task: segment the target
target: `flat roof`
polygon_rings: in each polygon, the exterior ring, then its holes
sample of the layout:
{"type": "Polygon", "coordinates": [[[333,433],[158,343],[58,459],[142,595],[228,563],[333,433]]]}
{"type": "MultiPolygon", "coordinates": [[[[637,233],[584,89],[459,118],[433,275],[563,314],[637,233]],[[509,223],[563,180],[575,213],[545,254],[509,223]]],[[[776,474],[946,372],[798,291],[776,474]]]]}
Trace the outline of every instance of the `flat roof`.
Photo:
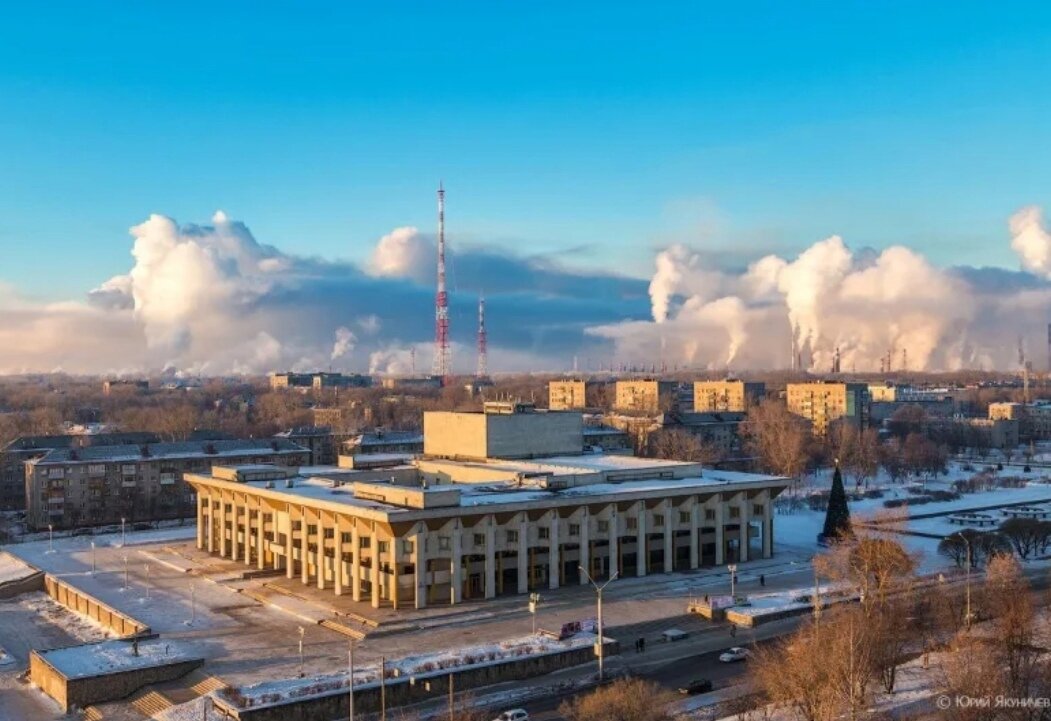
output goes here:
{"type": "Polygon", "coordinates": [[[39,465],[64,465],[77,463],[110,462],[131,462],[154,461],[164,459],[217,458],[240,456],[286,454],[308,452],[306,448],[286,439],[252,440],[215,440],[144,444],[149,454],[144,455],[140,446],[132,444],[53,449],[45,455],[28,463],[39,465]]]}

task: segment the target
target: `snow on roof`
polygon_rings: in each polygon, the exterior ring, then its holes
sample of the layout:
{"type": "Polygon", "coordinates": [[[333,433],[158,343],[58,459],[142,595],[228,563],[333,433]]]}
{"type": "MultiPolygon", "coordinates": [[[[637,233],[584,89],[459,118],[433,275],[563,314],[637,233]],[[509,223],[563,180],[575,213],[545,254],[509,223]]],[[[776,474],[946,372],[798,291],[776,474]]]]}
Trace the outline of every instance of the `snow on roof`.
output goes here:
{"type": "Polygon", "coordinates": [[[82,462],[137,462],[143,460],[228,457],[232,456],[288,454],[306,452],[304,447],[285,439],[245,439],[241,440],[219,440],[145,444],[148,455],[143,454],[143,448],[132,444],[105,446],[90,446],[82,448],[64,448],[52,450],[42,457],[28,462],[39,465],[66,464],[82,462]]]}
{"type": "Polygon", "coordinates": [[[160,666],[192,660],[203,660],[202,656],[195,653],[193,648],[181,642],[159,639],[139,640],[137,657],[132,640],[115,639],[94,643],[36,652],[66,678],[82,678],[130,670],[160,666]]]}
{"type": "Polygon", "coordinates": [[[19,559],[5,552],[0,551],[0,584],[29,577],[38,572],[37,569],[30,566],[19,559]]]}

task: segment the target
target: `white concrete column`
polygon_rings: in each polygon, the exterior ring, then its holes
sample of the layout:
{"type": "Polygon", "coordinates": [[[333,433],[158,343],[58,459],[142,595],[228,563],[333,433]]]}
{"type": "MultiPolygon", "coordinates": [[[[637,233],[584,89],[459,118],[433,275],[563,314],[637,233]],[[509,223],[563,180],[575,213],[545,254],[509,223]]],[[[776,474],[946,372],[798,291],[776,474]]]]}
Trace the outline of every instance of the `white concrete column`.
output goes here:
{"type": "Polygon", "coordinates": [[[238,534],[239,505],[237,499],[236,494],[231,494],[230,545],[230,550],[231,560],[235,562],[239,560],[240,552],[240,546],[238,534]]]}
{"type": "Polygon", "coordinates": [[[609,576],[611,578],[617,574],[619,570],[619,530],[618,525],[619,521],[618,517],[616,504],[611,504],[608,522],[608,532],[609,576]]]}
{"type": "Polygon", "coordinates": [[[286,573],[286,578],[291,580],[294,576],[294,560],[293,556],[294,544],[294,532],[295,514],[292,506],[290,504],[287,509],[288,515],[288,532],[286,536],[285,549],[286,573]]]}
{"type": "MultiPolygon", "coordinates": [[[[579,563],[587,572],[590,575],[593,571],[591,563],[590,542],[590,516],[586,505],[582,507],[580,522],[579,545],[579,563]]],[[[585,585],[588,583],[583,573],[581,572],[579,581],[580,585],[585,585]]]]}
{"type": "Polygon", "coordinates": [[[333,560],[334,570],[334,593],[338,596],[342,595],[343,591],[343,554],[344,550],[343,537],[343,524],[339,515],[333,515],[334,539],[334,556],[333,560]]]}
{"type": "Polygon", "coordinates": [[[495,517],[491,515],[486,517],[483,521],[486,525],[484,530],[485,548],[484,591],[486,599],[496,598],[496,570],[495,547],[495,517]]]}
{"type": "Polygon", "coordinates": [[[317,543],[316,560],[317,588],[320,590],[325,590],[326,582],[327,546],[325,536],[324,511],[318,511],[317,516],[317,543]]]}
{"type": "Polygon", "coordinates": [[[402,554],[402,538],[392,536],[389,545],[390,564],[389,562],[390,572],[387,579],[388,587],[388,598],[392,603],[394,610],[399,610],[399,587],[400,561],[402,554]]]}
{"type": "Polygon", "coordinates": [[[421,524],[422,529],[417,531],[414,538],[413,555],[415,586],[415,593],[414,597],[416,609],[424,609],[427,605],[427,596],[429,581],[427,571],[427,540],[428,536],[425,525],[421,524]]]}
{"type": "Polygon", "coordinates": [[[309,528],[311,517],[305,506],[300,509],[302,514],[300,552],[301,559],[301,583],[305,585],[309,583],[309,564],[308,560],[309,556],[309,528]]]}
{"type": "Polygon", "coordinates": [[[774,523],[771,506],[772,504],[772,499],[769,492],[764,492],[765,497],[763,503],[763,513],[762,518],[763,522],[762,535],[763,542],[762,553],[762,558],[772,558],[773,554],[773,527],[774,523]]]}
{"type": "Polygon", "coordinates": [[[722,494],[718,493],[714,495],[715,511],[715,565],[723,565],[725,562],[725,553],[724,504],[722,494]]]}
{"type": "Polygon", "coordinates": [[[454,605],[459,604],[462,600],[462,531],[459,521],[457,520],[452,523],[450,543],[451,554],[450,563],[450,603],[454,605]]]}
{"type": "Polygon", "coordinates": [[[380,568],[381,563],[380,544],[380,536],[378,530],[374,528],[371,537],[371,565],[370,569],[371,601],[372,608],[380,608],[380,593],[381,589],[380,568]]]}
{"type": "Polygon", "coordinates": [[[738,560],[746,563],[749,559],[749,541],[750,501],[746,492],[742,492],[741,497],[739,517],[739,549],[738,560]]]}
{"type": "Polygon", "coordinates": [[[227,545],[226,542],[226,529],[227,521],[225,493],[220,492],[219,497],[219,554],[221,558],[225,558],[227,545]]]}
{"type": "Polygon", "coordinates": [[[523,594],[529,592],[529,578],[528,574],[529,566],[529,550],[528,534],[529,528],[526,514],[519,514],[518,530],[517,569],[517,579],[518,593],[523,594]]]}
{"type": "Polygon", "coordinates": [[[204,550],[206,543],[205,531],[206,525],[206,520],[204,511],[206,498],[206,494],[201,490],[197,490],[197,518],[196,541],[198,550],[204,550]]]}
{"type": "Polygon", "coordinates": [[[694,570],[698,569],[700,564],[699,533],[701,517],[701,507],[698,501],[699,499],[695,496],[690,499],[691,506],[690,509],[690,568],[694,570]]]}
{"type": "Polygon", "coordinates": [[[352,529],[352,535],[351,546],[352,550],[351,569],[351,577],[350,581],[352,598],[353,602],[361,602],[361,543],[360,532],[357,524],[355,523],[352,529]]]}
{"type": "Polygon", "coordinates": [[[560,520],[557,510],[551,510],[549,518],[549,562],[548,566],[549,576],[549,589],[557,589],[560,585],[561,568],[560,545],[560,536],[559,532],[560,520]]]}
{"type": "Polygon", "coordinates": [[[267,543],[266,538],[265,523],[266,511],[269,510],[269,506],[265,505],[264,501],[260,498],[257,503],[257,520],[256,539],[257,557],[256,561],[257,569],[261,570],[265,569],[266,547],[267,543]]]}
{"type": "Polygon", "coordinates": [[[645,501],[638,502],[637,533],[636,551],[637,565],[637,576],[641,577],[646,575],[648,566],[647,511],[645,501]]]}
{"type": "Polygon", "coordinates": [[[678,519],[672,519],[675,512],[674,506],[667,499],[662,502],[661,508],[664,518],[663,538],[664,552],[664,573],[672,573],[674,570],[674,547],[673,542],[674,538],[673,529],[673,523],[678,519]]]}
{"type": "MultiPolygon", "coordinates": [[[[243,562],[245,566],[251,566],[251,550],[255,539],[253,538],[251,522],[251,512],[249,502],[249,496],[245,494],[242,509],[244,519],[243,562]]],[[[257,517],[257,521],[261,520],[257,517]]]]}

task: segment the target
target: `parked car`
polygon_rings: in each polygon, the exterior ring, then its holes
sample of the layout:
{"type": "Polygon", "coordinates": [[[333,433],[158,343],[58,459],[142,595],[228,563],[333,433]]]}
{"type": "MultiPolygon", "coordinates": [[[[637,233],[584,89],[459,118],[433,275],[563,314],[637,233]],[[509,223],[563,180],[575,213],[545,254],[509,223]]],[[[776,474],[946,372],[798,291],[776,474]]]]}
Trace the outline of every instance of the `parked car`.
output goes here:
{"type": "Polygon", "coordinates": [[[734,647],[719,655],[719,661],[725,663],[730,663],[744,661],[750,656],[750,652],[746,649],[741,647],[734,647]]]}
{"type": "Polygon", "coordinates": [[[528,721],[530,715],[523,709],[514,709],[505,711],[493,721],[528,721]]]}
{"type": "Polygon", "coordinates": [[[690,695],[706,693],[712,691],[713,685],[711,681],[707,679],[694,679],[678,689],[679,693],[683,695],[690,695]]]}

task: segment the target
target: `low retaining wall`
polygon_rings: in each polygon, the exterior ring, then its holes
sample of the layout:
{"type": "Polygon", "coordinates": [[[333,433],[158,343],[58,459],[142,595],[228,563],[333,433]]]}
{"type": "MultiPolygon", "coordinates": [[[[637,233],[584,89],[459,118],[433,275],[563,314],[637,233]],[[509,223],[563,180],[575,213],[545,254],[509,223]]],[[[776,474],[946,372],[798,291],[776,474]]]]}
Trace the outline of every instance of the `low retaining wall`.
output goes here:
{"type": "Polygon", "coordinates": [[[33,650],[30,656],[30,677],[33,683],[56,701],[67,714],[72,707],[84,708],[89,705],[122,699],[147,685],[178,679],[203,664],[203,659],[184,660],[165,665],[132,669],[88,677],[68,678],[50,664],[41,652],[33,650]]]}
{"type": "Polygon", "coordinates": [[[12,598],[25,593],[45,590],[44,574],[41,570],[24,578],[10,581],[0,584],[0,600],[12,598]]]}
{"type": "Polygon", "coordinates": [[[84,592],[49,574],[44,577],[45,590],[51,598],[72,611],[88,616],[111,630],[119,636],[145,635],[150,633],[150,627],[98,600],[84,592]]]}
{"type": "MultiPolygon", "coordinates": [[[[414,676],[414,683],[407,677],[388,679],[383,690],[388,711],[393,708],[448,694],[451,677],[456,692],[500,683],[543,675],[566,668],[595,662],[594,646],[567,650],[524,658],[517,658],[459,671],[442,671],[414,676]]],[[[239,708],[223,698],[214,697],[214,703],[222,713],[239,721],[326,721],[349,717],[349,696],[347,687],[308,698],[291,698],[265,706],[239,708]]],[[[381,687],[374,682],[354,690],[355,713],[365,714],[380,711],[381,687]]],[[[605,653],[607,657],[619,653],[619,643],[607,639],[605,653]]]]}

